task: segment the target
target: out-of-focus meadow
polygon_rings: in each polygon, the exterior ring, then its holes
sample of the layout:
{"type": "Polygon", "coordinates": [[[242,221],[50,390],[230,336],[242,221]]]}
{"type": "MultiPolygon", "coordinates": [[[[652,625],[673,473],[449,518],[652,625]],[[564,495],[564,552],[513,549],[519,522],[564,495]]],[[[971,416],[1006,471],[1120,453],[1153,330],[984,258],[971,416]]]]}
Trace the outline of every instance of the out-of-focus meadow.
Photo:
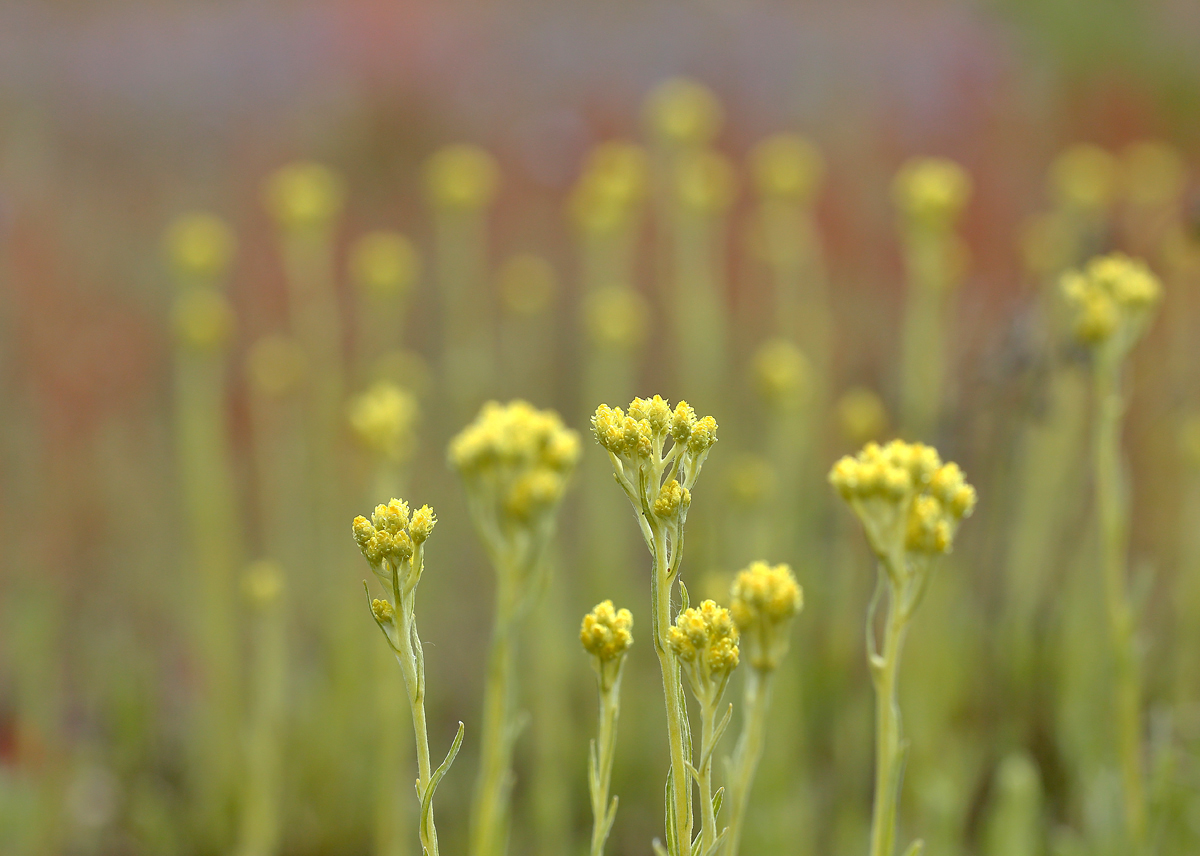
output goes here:
{"type": "MultiPolygon", "coordinates": [[[[596,407],[659,393],[716,417],[720,432],[693,496],[682,577],[692,596],[727,603],[733,574],[754,559],[790,564],[805,592],[766,718],[767,749],[746,809],[742,851],[755,856],[864,853],[872,823],[875,701],[862,629],[877,572],[858,525],[825,479],[834,461],[873,440],[924,441],[963,466],[980,504],[932,575],[898,679],[908,751],[899,803],[900,845],[921,836],[931,856],[1020,856],[1200,852],[1200,8],[1189,2],[672,2],[155,2],[57,3],[11,0],[0,6],[0,853],[136,856],[419,854],[412,725],[402,677],[361,596],[369,570],[351,536],[351,519],[396,496],[437,509],[417,611],[424,648],[429,741],[436,765],[464,722],[463,751],[437,790],[438,833],[445,853],[467,853],[497,580],[446,447],[490,398],[556,410],[582,443],[545,556],[545,587],[505,641],[515,659],[511,781],[496,767],[497,794],[512,784],[508,852],[528,856],[586,853],[592,828],[587,748],[596,731],[596,680],[578,640],[581,617],[607,597],[634,614],[610,791],[621,797],[607,852],[644,855],[664,827],[663,684],[651,639],[650,559],[589,421],[596,407]],[[1162,305],[1111,389],[1058,291],[1061,274],[1113,250],[1144,259],[1163,284],[1162,305]],[[1103,424],[1119,432],[1120,457],[1106,470],[1103,424]]],[[[729,683],[735,716],[712,766],[719,780],[741,724],[745,661],[729,683]]]]}

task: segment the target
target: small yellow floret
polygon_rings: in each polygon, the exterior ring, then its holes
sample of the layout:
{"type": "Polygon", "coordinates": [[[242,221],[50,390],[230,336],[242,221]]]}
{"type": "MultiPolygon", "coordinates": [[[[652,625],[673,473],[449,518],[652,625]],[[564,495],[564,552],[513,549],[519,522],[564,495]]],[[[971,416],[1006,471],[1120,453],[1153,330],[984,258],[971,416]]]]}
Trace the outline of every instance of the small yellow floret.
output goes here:
{"type": "Polygon", "coordinates": [[[1128,350],[1140,335],[1149,320],[1150,312],[1161,299],[1162,284],[1143,262],[1117,252],[1092,259],[1082,271],[1068,271],[1061,279],[1061,292],[1074,313],[1073,326],[1076,337],[1084,344],[1096,346],[1115,341],[1118,352],[1128,350]]]}
{"type": "Polygon", "coordinates": [[[415,425],[419,416],[419,408],[415,396],[403,388],[382,380],[352,401],[349,410],[349,422],[356,436],[362,444],[375,453],[393,462],[402,462],[410,456],[415,445],[415,425]]]}
{"type": "Polygon", "coordinates": [[[477,210],[487,207],[493,200],[499,187],[499,169],[494,158],[485,150],[476,146],[464,144],[455,144],[443,147],[430,157],[426,164],[425,175],[427,195],[432,205],[437,208],[460,210],[477,210]]]}
{"type": "Polygon", "coordinates": [[[942,158],[916,158],[905,163],[895,177],[892,190],[893,200],[899,210],[907,217],[916,222],[935,227],[948,227],[957,219],[969,199],[971,188],[970,176],[961,166],[950,160],[942,158]]]}
{"type": "Polygon", "coordinates": [[[646,121],[655,137],[671,145],[694,145],[707,143],[715,137],[723,121],[723,110],[715,95],[706,87],[690,78],[676,77],[667,80],[657,86],[648,97],[645,104],[646,121]]]}
{"type": "Polygon", "coordinates": [[[669,628],[667,642],[670,649],[688,668],[689,674],[698,691],[715,681],[722,681],[739,663],[738,631],[730,611],[711,600],[704,600],[700,606],[684,610],[677,615],[675,625],[669,628]]]}
{"type": "Polygon", "coordinates": [[[350,250],[349,268],[353,280],[360,290],[376,299],[386,299],[400,296],[410,291],[420,274],[420,258],[414,245],[409,239],[400,233],[382,230],[368,233],[357,240],[350,250]]]}
{"type": "Polygon", "coordinates": [[[597,346],[617,350],[629,350],[644,342],[649,329],[650,307],[645,298],[634,289],[622,286],[600,288],[586,296],[584,304],[584,321],[589,340],[597,346]]]}
{"type": "Polygon", "coordinates": [[[1056,202],[1064,208],[1087,213],[1097,213],[1107,209],[1115,198],[1118,185],[1119,165],[1114,156],[1098,146],[1091,144],[1077,144],[1067,149],[1056,158],[1050,169],[1050,188],[1056,202]]]}
{"type": "Polygon", "coordinates": [[[580,640],[585,650],[603,663],[619,660],[633,643],[633,639],[631,631],[633,622],[632,615],[628,609],[615,610],[610,599],[597,604],[591,612],[584,616],[580,632],[580,640]]]}
{"type": "Polygon", "coordinates": [[[763,197],[788,199],[803,203],[808,202],[815,196],[824,174],[825,166],[820,150],[809,140],[801,135],[790,133],[780,133],[764,139],[752,150],[749,160],[749,167],[757,190],[763,197]]]}
{"type": "Polygon", "coordinates": [[[170,226],[166,235],[166,251],[172,267],[183,277],[204,280],[214,280],[226,272],[235,251],[236,241],[231,228],[220,218],[204,212],[197,212],[180,216],[170,226]]]}
{"type": "Polygon", "coordinates": [[[373,599],[371,603],[371,609],[376,621],[382,624],[390,623],[394,616],[394,609],[391,603],[385,599],[373,599]]]}
{"type": "Polygon", "coordinates": [[[324,165],[313,162],[297,162],[281,167],[269,176],[264,186],[263,195],[265,208],[283,229],[292,231],[326,227],[338,216],[344,203],[345,187],[341,177],[324,165]]]}

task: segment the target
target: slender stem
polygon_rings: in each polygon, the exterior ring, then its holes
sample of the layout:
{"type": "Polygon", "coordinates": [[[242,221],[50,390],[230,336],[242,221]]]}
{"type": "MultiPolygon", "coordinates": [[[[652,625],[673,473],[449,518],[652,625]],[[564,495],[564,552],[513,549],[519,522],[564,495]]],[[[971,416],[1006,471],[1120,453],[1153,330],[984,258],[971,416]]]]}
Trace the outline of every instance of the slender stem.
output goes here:
{"type": "MultiPolygon", "coordinates": [[[[419,647],[413,645],[416,634],[410,602],[397,608],[397,618],[399,650],[397,656],[402,672],[411,708],[418,764],[418,803],[423,800],[432,772],[424,704],[423,655],[419,647]]],[[[424,823],[419,824],[422,847],[427,856],[438,856],[438,845],[432,806],[430,806],[428,829],[424,823]]]]}
{"type": "Polygon", "coordinates": [[[701,841],[700,853],[707,853],[714,843],[717,833],[717,824],[712,798],[712,758],[714,745],[715,718],[717,703],[707,701],[702,705],[701,718],[701,737],[700,752],[702,763],[698,771],[700,775],[701,841]]]}
{"type": "Polygon", "coordinates": [[[882,651],[869,651],[868,658],[876,693],[876,773],[870,849],[870,856],[892,856],[895,847],[897,806],[904,761],[905,748],[902,738],[900,714],[896,692],[900,656],[907,627],[908,612],[904,607],[905,600],[896,583],[889,581],[889,597],[882,651]]]}
{"type": "Polygon", "coordinates": [[[772,672],[750,668],[746,675],[744,695],[744,721],[733,758],[733,769],[727,792],[730,809],[725,856],[736,856],[739,849],[752,784],[764,751],[766,718],[770,703],[772,672]]]}
{"type": "Polygon", "coordinates": [[[1128,545],[1128,508],[1122,479],[1119,442],[1124,405],[1119,388],[1119,364],[1112,360],[1098,359],[1095,373],[1095,412],[1094,457],[1097,523],[1100,535],[1104,595],[1113,651],[1117,738],[1127,832],[1135,853],[1145,852],[1146,814],[1141,753],[1142,727],[1140,675],[1136,656],[1134,618],[1126,586],[1126,553],[1128,545]]]}
{"type": "Polygon", "coordinates": [[[596,744],[596,782],[591,791],[593,818],[593,828],[591,840],[590,856],[602,856],[609,830],[609,794],[617,735],[617,725],[619,710],[620,672],[607,690],[601,681],[598,738],[596,744]]]}
{"type": "Polygon", "coordinates": [[[663,680],[672,778],[672,792],[677,838],[681,853],[686,853],[690,847],[692,824],[691,785],[686,763],[683,711],[683,691],[678,661],[666,646],[667,631],[671,623],[670,608],[670,595],[673,579],[668,576],[666,538],[661,525],[655,525],[653,531],[654,570],[652,579],[653,631],[653,644],[659,660],[663,680]]]}
{"type": "Polygon", "coordinates": [[[499,568],[495,618],[484,697],[481,755],[473,802],[470,853],[474,856],[496,856],[504,852],[509,790],[511,780],[513,721],[512,709],[514,662],[513,614],[516,607],[516,581],[512,570],[499,568]]]}

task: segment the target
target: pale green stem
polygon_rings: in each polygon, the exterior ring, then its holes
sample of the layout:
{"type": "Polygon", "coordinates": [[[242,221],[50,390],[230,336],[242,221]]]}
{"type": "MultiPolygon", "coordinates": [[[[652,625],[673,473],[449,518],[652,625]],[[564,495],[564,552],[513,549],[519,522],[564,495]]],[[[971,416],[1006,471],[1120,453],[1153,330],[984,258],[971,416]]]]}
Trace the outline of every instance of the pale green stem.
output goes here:
{"type": "Polygon", "coordinates": [[[712,757],[714,753],[716,712],[718,701],[704,701],[701,712],[701,731],[700,754],[702,761],[699,771],[699,780],[701,819],[701,853],[707,853],[714,844],[717,834],[717,823],[713,802],[712,779],[712,757]]]}
{"type": "MultiPolygon", "coordinates": [[[[869,651],[868,660],[876,694],[875,740],[876,754],[876,774],[869,856],[893,856],[895,847],[897,807],[906,751],[901,729],[901,721],[897,693],[897,678],[901,653],[908,622],[907,596],[894,583],[888,582],[889,593],[885,628],[882,649],[869,651]]],[[[895,569],[905,561],[901,558],[887,560],[895,569]]],[[[899,580],[899,574],[892,572],[889,576],[899,580]]],[[[873,611],[867,621],[874,621],[873,611]]]]}
{"type": "Polygon", "coordinates": [[[251,680],[253,692],[250,726],[246,746],[245,790],[238,856],[271,856],[280,850],[280,783],[287,661],[287,642],[283,605],[277,601],[262,605],[254,623],[251,680]]]}
{"type": "Polygon", "coordinates": [[[593,821],[590,856],[602,856],[606,840],[610,831],[610,816],[609,795],[617,736],[617,725],[619,713],[620,671],[611,686],[605,690],[602,681],[600,688],[598,737],[595,745],[597,766],[595,783],[589,782],[593,821]]]}
{"type": "Polygon", "coordinates": [[[905,255],[908,279],[902,344],[901,415],[904,429],[914,436],[929,436],[935,427],[940,414],[947,379],[947,352],[946,331],[948,295],[950,286],[946,273],[947,235],[914,230],[906,239],[905,255]]]}
{"type": "Polygon", "coordinates": [[[1135,622],[1126,584],[1126,555],[1128,547],[1128,507],[1120,456],[1120,434],[1124,403],[1119,389],[1120,363],[1100,356],[1095,367],[1095,414],[1094,457],[1097,522],[1101,540],[1101,559],[1104,595],[1111,639],[1114,668],[1114,696],[1118,754],[1122,779],[1125,819],[1130,843],[1136,855],[1144,852],[1146,841],[1146,815],[1142,758],[1142,740],[1141,685],[1135,645],[1135,622]]]}
{"type": "Polygon", "coordinates": [[[757,769],[764,752],[766,721],[770,701],[773,672],[750,668],[746,675],[743,706],[744,714],[742,729],[734,754],[730,783],[726,790],[729,809],[728,831],[725,848],[725,856],[737,856],[745,823],[750,793],[757,769]]]}
{"type": "Polygon", "coordinates": [[[470,853],[474,856],[501,856],[506,848],[514,730],[513,699],[514,695],[515,617],[518,596],[516,574],[512,568],[498,568],[495,618],[485,686],[480,761],[473,802],[470,853]]]}
{"type": "MultiPolygon", "coordinates": [[[[398,632],[398,644],[397,659],[400,665],[410,704],[416,747],[418,766],[417,792],[419,805],[423,799],[431,778],[432,772],[424,704],[425,685],[423,656],[415,627],[411,601],[402,604],[397,596],[396,616],[398,632]]],[[[432,805],[429,810],[428,823],[420,822],[420,840],[427,856],[438,856],[438,844],[432,805]]]]}
{"type": "Polygon", "coordinates": [[[652,579],[653,643],[661,668],[664,690],[672,780],[672,791],[677,837],[681,853],[686,854],[690,845],[693,820],[692,812],[690,775],[687,768],[687,756],[685,731],[686,725],[683,715],[684,697],[678,660],[665,644],[671,621],[671,590],[674,580],[668,573],[666,537],[660,524],[653,527],[654,566],[652,579]]]}
{"type": "MultiPolygon", "coordinates": [[[[394,680],[394,663],[389,651],[379,645],[373,666],[377,674],[375,700],[379,727],[377,736],[372,748],[372,760],[376,766],[375,775],[373,856],[408,856],[411,814],[407,809],[411,791],[412,780],[404,762],[409,742],[402,729],[395,727],[394,723],[401,718],[408,699],[405,688],[394,680]]],[[[378,495],[401,495],[396,492],[378,495]]]]}

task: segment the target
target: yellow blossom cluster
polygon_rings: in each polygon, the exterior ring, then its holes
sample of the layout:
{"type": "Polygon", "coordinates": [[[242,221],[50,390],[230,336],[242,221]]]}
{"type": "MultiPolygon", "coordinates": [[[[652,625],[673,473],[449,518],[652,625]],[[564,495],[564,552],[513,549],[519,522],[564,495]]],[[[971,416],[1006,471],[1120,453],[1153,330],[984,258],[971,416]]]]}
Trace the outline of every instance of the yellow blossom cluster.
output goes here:
{"type": "Polygon", "coordinates": [[[525,401],[517,400],[507,404],[490,402],[483,407],[478,417],[452,440],[449,449],[449,461],[462,477],[470,490],[498,504],[501,510],[517,522],[528,522],[557,504],[580,454],[578,435],[565,427],[556,412],[537,409],[525,401]]]}
{"type": "Polygon", "coordinates": [[[352,401],[349,410],[349,423],[357,439],[370,451],[392,462],[401,463],[411,455],[415,444],[415,425],[419,416],[419,407],[415,396],[406,389],[387,381],[380,381],[352,401]]]}
{"type": "Polygon", "coordinates": [[[752,366],[754,384],[759,394],[766,404],[776,410],[794,410],[803,404],[811,390],[813,375],[811,364],[798,347],[790,340],[783,338],[773,338],[761,345],[754,355],[752,366]]]}
{"type": "Polygon", "coordinates": [[[653,90],[645,102],[645,120],[655,138],[667,145],[680,146],[702,145],[710,142],[719,131],[724,119],[723,110],[717,98],[708,88],[696,81],[685,77],[675,77],[665,81],[653,90]]]}
{"type": "Polygon", "coordinates": [[[631,630],[633,621],[630,611],[624,608],[616,611],[611,600],[606,600],[598,604],[583,619],[580,632],[580,640],[585,650],[603,663],[615,661],[623,657],[633,642],[631,630]]]}
{"type": "Polygon", "coordinates": [[[331,169],[319,163],[303,161],[286,165],[278,169],[268,177],[263,190],[264,205],[280,226],[287,231],[302,231],[327,227],[342,210],[346,193],[342,178],[331,169]]]}
{"type": "Polygon", "coordinates": [[[698,698],[715,700],[723,690],[728,678],[739,662],[739,633],[730,611],[711,600],[705,600],[699,606],[683,610],[677,615],[675,624],[668,629],[667,646],[680,660],[698,698]]]}
{"type": "Polygon", "coordinates": [[[893,200],[900,212],[912,222],[933,228],[949,228],[958,217],[969,199],[971,188],[970,176],[959,164],[945,158],[915,158],[905,163],[895,177],[892,188],[893,200]]]}
{"type": "Polygon", "coordinates": [[[913,555],[930,555],[950,552],[958,523],[971,513],[976,503],[976,491],[966,481],[958,464],[942,462],[936,450],[923,444],[894,440],[883,446],[869,442],[857,456],[845,456],[834,465],[829,477],[831,483],[851,506],[862,521],[872,548],[882,557],[893,559],[900,550],[913,555]]]}
{"type": "Polygon", "coordinates": [[[385,562],[398,569],[410,561],[429,537],[437,521],[432,509],[427,504],[410,513],[408,502],[393,498],[387,505],[380,504],[376,507],[370,520],[360,515],[355,518],[352,525],[354,538],[364,557],[385,583],[390,583],[390,570],[383,569],[385,562]]]}
{"type": "Polygon", "coordinates": [[[349,269],[356,286],[364,293],[376,299],[384,299],[398,297],[410,291],[420,274],[421,265],[417,250],[408,238],[397,232],[379,230],[365,234],[357,240],[350,250],[349,269]]]}
{"type": "Polygon", "coordinates": [[[808,138],[792,133],[781,133],[770,136],[757,144],[750,154],[749,167],[758,193],[765,198],[784,199],[804,203],[810,202],[816,194],[824,175],[825,165],[820,150],[808,138]]]}
{"type": "Polygon", "coordinates": [[[466,144],[453,144],[441,148],[430,157],[425,166],[426,191],[431,205],[436,208],[446,210],[472,211],[486,208],[493,200],[499,187],[499,169],[494,158],[483,148],[466,144]]]}
{"type": "Polygon", "coordinates": [[[1092,258],[1083,270],[1072,270],[1064,274],[1061,281],[1062,292],[1073,313],[1073,330],[1079,340],[1088,346],[1103,347],[1111,343],[1118,356],[1123,355],[1140,336],[1149,320],[1151,311],[1161,298],[1162,287],[1158,279],[1143,262],[1119,253],[1092,258]]]}
{"type": "Polygon", "coordinates": [[[179,217],[169,227],[165,240],[166,254],[173,268],[179,276],[192,280],[210,281],[221,277],[226,271],[233,257],[236,245],[236,240],[232,231],[222,219],[204,212],[193,212],[179,217]]]}
{"type": "Polygon", "coordinates": [[[787,564],[770,565],[762,561],[755,561],[738,573],[731,589],[731,612],[753,667],[760,670],[773,670],[788,647],[788,631],[791,620],[803,607],[803,593],[787,564]]]}

